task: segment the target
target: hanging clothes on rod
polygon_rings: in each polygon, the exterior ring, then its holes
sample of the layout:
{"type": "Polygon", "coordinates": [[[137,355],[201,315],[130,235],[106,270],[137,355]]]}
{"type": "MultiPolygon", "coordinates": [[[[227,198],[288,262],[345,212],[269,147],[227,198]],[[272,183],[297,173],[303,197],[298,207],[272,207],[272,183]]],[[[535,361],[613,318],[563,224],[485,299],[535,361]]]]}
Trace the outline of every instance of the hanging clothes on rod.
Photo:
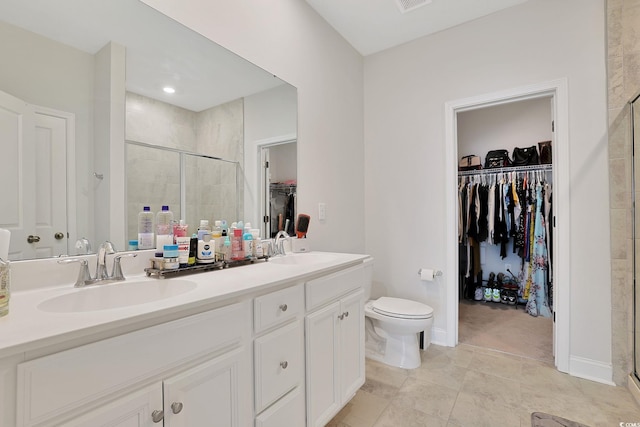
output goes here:
{"type": "Polygon", "coordinates": [[[549,247],[552,247],[549,241],[550,236],[547,221],[551,212],[551,167],[541,165],[532,167],[507,168],[496,170],[481,170],[460,172],[458,191],[460,213],[458,217],[459,243],[466,246],[466,260],[464,298],[471,298],[474,275],[480,274],[474,288],[482,286],[482,279],[479,258],[480,254],[479,245],[481,241],[491,245],[499,246],[501,259],[506,259],[510,241],[514,242],[511,250],[521,258],[521,268],[518,276],[519,302],[526,304],[526,311],[533,316],[551,317],[551,292],[549,247]]]}

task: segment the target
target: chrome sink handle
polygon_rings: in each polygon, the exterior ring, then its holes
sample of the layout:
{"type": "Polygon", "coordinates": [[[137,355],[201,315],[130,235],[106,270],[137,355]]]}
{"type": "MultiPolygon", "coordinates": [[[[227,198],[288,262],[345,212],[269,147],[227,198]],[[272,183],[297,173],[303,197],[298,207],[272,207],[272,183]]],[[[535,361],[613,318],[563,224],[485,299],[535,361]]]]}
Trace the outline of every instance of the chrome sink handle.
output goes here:
{"type": "Polygon", "coordinates": [[[129,253],[125,254],[122,254],[115,256],[113,265],[112,274],[110,278],[115,281],[125,280],[121,267],[121,258],[126,257],[135,257],[138,255],[135,253],[129,253]]]}
{"type": "Polygon", "coordinates": [[[74,258],[67,258],[58,260],[58,264],[80,263],[80,268],[77,280],[74,287],[84,287],[85,285],[94,282],[90,274],[88,266],[88,262],[86,259],[74,258]]]}

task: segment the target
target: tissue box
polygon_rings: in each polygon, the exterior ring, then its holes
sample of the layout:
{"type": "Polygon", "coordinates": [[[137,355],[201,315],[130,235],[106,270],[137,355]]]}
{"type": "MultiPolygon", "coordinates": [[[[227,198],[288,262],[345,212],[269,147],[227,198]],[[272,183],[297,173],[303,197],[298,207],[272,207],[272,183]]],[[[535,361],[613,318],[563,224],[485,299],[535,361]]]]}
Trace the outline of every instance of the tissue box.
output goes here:
{"type": "Polygon", "coordinates": [[[306,252],[310,252],[311,250],[310,240],[307,238],[297,239],[299,238],[292,238],[291,241],[291,248],[292,252],[297,253],[306,252]]]}

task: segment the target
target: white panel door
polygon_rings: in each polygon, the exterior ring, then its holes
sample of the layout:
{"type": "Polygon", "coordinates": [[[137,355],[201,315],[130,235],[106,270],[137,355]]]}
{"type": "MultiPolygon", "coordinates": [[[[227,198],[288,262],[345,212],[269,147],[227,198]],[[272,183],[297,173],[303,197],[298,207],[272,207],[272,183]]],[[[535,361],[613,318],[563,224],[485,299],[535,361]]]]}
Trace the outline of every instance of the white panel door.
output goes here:
{"type": "Polygon", "coordinates": [[[164,381],[164,427],[195,427],[208,426],[247,427],[251,425],[253,420],[251,384],[251,368],[250,355],[247,349],[241,348],[204,363],[164,381]]]}
{"type": "Polygon", "coordinates": [[[68,237],[67,228],[67,159],[66,149],[68,139],[67,132],[67,119],[35,111],[35,139],[36,165],[35,169],[36,185],[36,210],[35,235],[41,237],[39,241],[32,244],[39,258],[55,256],[68,253],[67,246],[68,237]]]}
{"type": "Polygon", "coordinates": [[[35,234],[35,212],[33,208],[36,200],[35,183],[35,170],[36,166],[34,142],[34,110],[32,106],[17,98],[0,91],[0,136],[3,154],[0,158],[0,183],[2,183],[2,203],[0,203],[0,227],[11,231],[10,259],[27,259],[36,257],[36,252],[34,247],[27,243],[27,239],[30,234],[35,234]]]}
{"type": "Polygon", "coordinates": [[[341,302],[341,312],[344,317],[340,320],[341,348],[341,364],[340,368],[341,372],[340,378],[341,382],[341,399],[342,403],[348,401],[364,383],[365,377],[364,336],[364,292],[360,291],[344,298],[341,302]]]}
{"type": "Polygon", "coordinates": [[[306,334],[306,349],[307,423],[307,427],[320,427],[325,425],[339,409],[341,404],[340,394],[338,389],[339,381],[339,369],[340,363],[339,358],[340,346],[339,341],[340,337],[339,328],[340,302],[336,301],[324,308],[318,310],[307,316],[305,328],[306,334]]]}

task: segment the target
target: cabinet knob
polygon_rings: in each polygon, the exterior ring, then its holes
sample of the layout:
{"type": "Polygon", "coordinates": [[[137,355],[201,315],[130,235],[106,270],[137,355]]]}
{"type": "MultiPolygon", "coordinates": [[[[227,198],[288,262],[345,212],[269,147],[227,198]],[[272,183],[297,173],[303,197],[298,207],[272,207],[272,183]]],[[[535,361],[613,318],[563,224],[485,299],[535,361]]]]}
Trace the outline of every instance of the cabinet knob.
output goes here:
{"type": "Polygon", "coordinates": [[[343,313],[344,317],[348,317],[349,316],[349,312],[347,311],[343,313]]]}
{"type": "Polygon", "coordinates": [[[343,320],[344,316],[344,314],[340,314],[337,316],[339,320],[343,320]]]}
{"type": "Polygon", "coordinates": [[[177,414],[181,412],[183,408],[183,403],[179,402],[173,402],[171,405],[171,407],[173,414],[177,414]]]}
{"type": "Polygon", "coordinates": [[[151,415],[152,416],[152,420],[154,423],[158,423],[162,421],[164,417],[164,414],[162,410],[154,410],[151,415]]]}
{"type": "Polygon", "coordinates": [[[286,361],[284,361],[280,363],[280,365],[282,369],[286,369],[288,366],[288,362],[286,361]]]}
{"type": "Polygon", "coordinates": [[[284,312],[286,312],[288,308],[287,304],[281,304],[279,307],[280,310],[284,312]]]}

